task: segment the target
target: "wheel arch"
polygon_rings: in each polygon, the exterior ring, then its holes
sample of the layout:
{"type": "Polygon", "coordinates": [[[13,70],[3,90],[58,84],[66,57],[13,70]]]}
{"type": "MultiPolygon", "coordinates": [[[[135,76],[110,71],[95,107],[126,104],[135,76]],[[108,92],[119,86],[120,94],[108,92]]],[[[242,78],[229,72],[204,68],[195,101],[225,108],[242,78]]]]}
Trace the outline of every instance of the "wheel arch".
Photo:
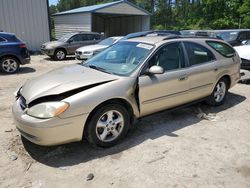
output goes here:
{"type": "Polygon", "coordinates": [[[112,98],[114,99],[110,99],[103,102],[98,105],[92,110],[87,118],[86,123],[85,121],[84,128],[82,138],[84,138],[84,134],[86,131],[88,125],[91,119],[95,113],[100,107],[110,103],[115,103],[123,105],[128,111],[128,112],[130,116],[130,123],[133,123],[135,119],[134,112],[134,111],[130,103],[126,100],[122,98],[112,98]]]}
{"type": "Polygon", "coordinates": [[[56,52],[56,51],[61,50],[63,50],[66,54],[65,55],[69,54],[68,53],[67,49],[63,47],[57,47],[54,51],[54,56],[56,52]]]}
{"type": "Polygon", "coordinates": [[[224,78],[228,81],[227,85],[228,89],[227,87],[228,90],[231,86],[231,78],[228,74],[224,74],[226,75],[221,76],[218,80],[217,82],[222,79],[224,78]]]}
{"type": "Polygon", "coordinates": [[[18,56],[11,54],[5,54],[0,57],[0,61],[5,58],[9,57],[13,58],[17,60],[19,64],[21,63],[20,58],[19,60],[18,56]]]}

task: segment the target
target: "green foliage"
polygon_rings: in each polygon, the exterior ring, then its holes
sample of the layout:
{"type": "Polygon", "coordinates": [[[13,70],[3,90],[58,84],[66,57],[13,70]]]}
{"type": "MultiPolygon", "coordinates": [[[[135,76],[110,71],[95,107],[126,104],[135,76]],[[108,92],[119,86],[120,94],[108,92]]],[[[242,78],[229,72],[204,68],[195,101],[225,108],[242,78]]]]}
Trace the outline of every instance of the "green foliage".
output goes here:
{"type": "MultiPolygon", "coordinates": [[[[131,2],[152,13],[151,20],[151,25],[153,29],[161,30],[162,29],[173,29],[177,30],[190,29],[221,29],[246,28],[250,28],[250,0],[128,0],[131,2]]],[[[109,2],[112,2],[112,0],[59,0],[59,1],[56,7],[51,8],[51,14],[55,10],[59,12],[81,7],[86,6],[109,2]]]]}

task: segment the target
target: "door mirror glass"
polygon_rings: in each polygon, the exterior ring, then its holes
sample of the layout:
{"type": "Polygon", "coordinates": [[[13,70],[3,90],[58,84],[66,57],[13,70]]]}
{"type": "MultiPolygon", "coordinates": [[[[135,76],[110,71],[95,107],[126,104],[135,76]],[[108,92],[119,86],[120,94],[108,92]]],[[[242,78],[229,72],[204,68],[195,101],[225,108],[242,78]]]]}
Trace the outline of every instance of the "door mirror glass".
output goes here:
{"type": "Polygon", "coordinates": [[[155,65],[151,67],[150,68],[148,71],[149,74],[163,74],[164,73],[164,69],[160,66],[155,65]]]}

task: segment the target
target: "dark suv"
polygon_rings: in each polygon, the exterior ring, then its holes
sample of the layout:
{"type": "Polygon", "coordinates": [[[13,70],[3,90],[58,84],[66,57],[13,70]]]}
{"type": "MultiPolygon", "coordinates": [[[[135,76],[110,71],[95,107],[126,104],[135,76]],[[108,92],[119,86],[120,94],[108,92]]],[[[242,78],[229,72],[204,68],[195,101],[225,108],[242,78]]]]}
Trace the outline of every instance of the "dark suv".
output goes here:
{"type": "Polygon", "coordinates": [[[83,46],[91,45],[96,44],[102,40],[102,35],[98,33],[94,32],[77,32],[75,33],[69,33],[63,36],[59,39],[57,41],[53,41],[45,43],[41,46],[41,50],[43,54],[47,55],[52,58],[57,60],[61,60],[65,59],[67,55],[75,55],[75,50],[83,46]]]}
{"type": "Polygon", "coordinates": [[[233,46],[241,46],[243,41],[250,40],[250,29],[236,29],[234,30],[215,30],[216,35],[218,36],[233,46]]]}
{"type": "Polygon", "coordinates": [[[24,43],[20,40],[13,34],[10,33],[0,32],[0,70],[4,72],[5,73],[11,74],[16,72],[19,70],[19,66],[30,62],[30,55],[26,47],[25,43],[24,43]]]}

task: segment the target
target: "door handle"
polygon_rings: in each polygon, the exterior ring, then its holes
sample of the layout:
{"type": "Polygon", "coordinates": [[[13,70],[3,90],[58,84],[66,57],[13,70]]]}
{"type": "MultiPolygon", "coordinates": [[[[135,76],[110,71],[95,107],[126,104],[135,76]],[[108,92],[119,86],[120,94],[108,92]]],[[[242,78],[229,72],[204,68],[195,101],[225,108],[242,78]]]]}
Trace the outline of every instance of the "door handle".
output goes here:
{"type": "Polygon", "coordinates": [[[186,75],[182,75],[184,76],[179,77],[179,81],[183,81],[188,79],[188,76],[186,75]]]}

